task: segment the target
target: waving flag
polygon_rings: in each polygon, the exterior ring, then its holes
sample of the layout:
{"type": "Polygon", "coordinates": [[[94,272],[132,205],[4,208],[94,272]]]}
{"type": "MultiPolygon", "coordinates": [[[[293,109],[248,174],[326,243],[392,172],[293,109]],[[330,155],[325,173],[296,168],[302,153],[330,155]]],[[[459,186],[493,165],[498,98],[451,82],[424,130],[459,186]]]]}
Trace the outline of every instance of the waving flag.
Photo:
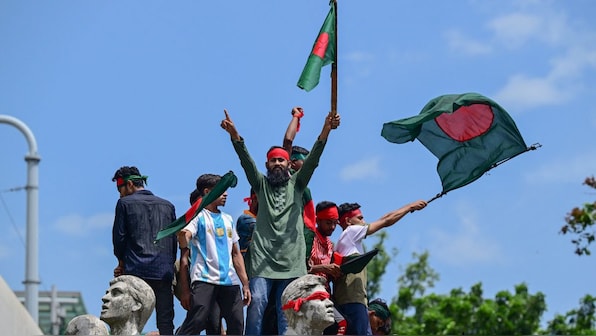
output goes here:
{"type": "Polygon", "coordinates": [[[495,102],[488,98],[476,93],[465,93],[439,96],[426,104],[418,116],[385,123],[382,130],[381,134],[387,141],[395,143],[403,143],[417,139],[439,159],[437,170],[442,182],[443,189],[442,194],[454,189],[464,186],[476,180],[487,171],[498,164],[533,148],[528,148],[519,132],[515,123],[505,110],[495,102]]]}
{"type": "Polygon", "coordinates": [[[308,92],[318,85],[322,67],[331,63],[334,63],[336,59],[336,50],[335,46],[336,36],[335,25],[336,27],[335,2],[331,1],[331,7],[323,24],[318,35],[306,64],[298,81],[297,86],[302,89],[308,92]]]}
{"type": "Polygon", "coordinates": [[[219,197],[230,187],[235,187],[237,184],[237,178],[232,171],[228,171],[216,184],[209,193],[196,200],[183,216],[180,217],[163,229],[159,231],[155,239],[157,241],[169,235],[177,232],[184,228],[187,224],[199,214],[202,209],[214,201],[219,197]]]}

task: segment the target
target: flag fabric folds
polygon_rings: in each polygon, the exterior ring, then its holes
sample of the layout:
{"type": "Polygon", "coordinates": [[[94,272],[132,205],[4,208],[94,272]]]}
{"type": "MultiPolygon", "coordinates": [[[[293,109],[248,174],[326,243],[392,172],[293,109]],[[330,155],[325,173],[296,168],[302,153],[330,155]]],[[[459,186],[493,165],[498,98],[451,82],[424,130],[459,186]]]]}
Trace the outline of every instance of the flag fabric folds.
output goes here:
{"type": "Polygon", "coordinates": [[[308,92],[318,85],[322,67],[335,62],[336,56],[335,43],[336,39],[335,24],[336,19],[335,10],[335,5],[334,1],[331,1],[331,7],[323,24],[316,40],[314,44],[310,55],[298,81],[297,86],[302,89],[308,92]]]}
{"type": "Polygon", "coordinates": [[[228,188],[237,186],[237,178],[232,171],[228,171],[213,188],[210,192],[195,201],[185,214],[177,219],[165,228],[159,231],[155,239],[157,241],[169,235],[177,232],[184,228],[187,224],[199,214],[201,210],[221,196],[228,188]]]}
{"type": "Polygon", "coordinates": [[[395,121],[388,122],[383,125],[381,134],[387,141],[395,143],[403,143],[417,139],[439,159],[437,170],[442,182],[443,194],[451,190],[467,185],[480,177],[487,171],[503,160],[507,160],[528,150],[526,145],[514,121],[504,109],[491,99],[476,93],[443,95],[433,99],[426,104],[419,115],[395,121]]]}

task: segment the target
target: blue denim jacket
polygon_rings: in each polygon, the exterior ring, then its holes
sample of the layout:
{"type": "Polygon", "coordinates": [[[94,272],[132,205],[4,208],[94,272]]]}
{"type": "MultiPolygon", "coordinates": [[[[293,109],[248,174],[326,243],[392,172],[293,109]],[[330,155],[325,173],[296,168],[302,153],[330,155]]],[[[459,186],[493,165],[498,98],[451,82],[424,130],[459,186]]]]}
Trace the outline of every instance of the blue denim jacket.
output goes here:
{"type": "Polygon", "coordinates": [[[172,281],[174,274],[174,264],[177,252],[177,241],[175,235],[168,236],[154,243],[154,239],[160,230],[176,220],[175,209],[174,205],[168,201],[158,197],[148,190],[139,190],[133,194],[120,198],[116,205],[113,229],[113,239],[114,253],[118,260],[124,261],[124,274],[134,275],[144,279],[172,281]]]}

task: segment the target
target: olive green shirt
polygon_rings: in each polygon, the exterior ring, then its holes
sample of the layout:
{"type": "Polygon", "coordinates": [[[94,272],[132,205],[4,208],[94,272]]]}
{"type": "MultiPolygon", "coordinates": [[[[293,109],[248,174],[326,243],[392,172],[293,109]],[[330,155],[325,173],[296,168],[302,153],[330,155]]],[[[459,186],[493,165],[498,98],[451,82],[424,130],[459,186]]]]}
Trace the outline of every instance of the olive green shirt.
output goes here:
{"type": "Polygon", "coordinates": [[[259,172],[253,160],[247,150],[243,140],[238,141],[232,140],[233,146],[239,158],[249,183],[255,192],[258,200],[259,208],[257,215],[255,228],[250,246],[250,255],[247,272],[249,277],[262,277],[272,279],[289,279],[298,277],[308,274],[304,260],[306,251],[304,233],[304,223],[302,215],[304,208],[303,193],[309,182],[322,154],[326,141],[317,140],[300,170],[291,176],[287,184],[273,188],[268,182],[265,175],[259,172]]]}

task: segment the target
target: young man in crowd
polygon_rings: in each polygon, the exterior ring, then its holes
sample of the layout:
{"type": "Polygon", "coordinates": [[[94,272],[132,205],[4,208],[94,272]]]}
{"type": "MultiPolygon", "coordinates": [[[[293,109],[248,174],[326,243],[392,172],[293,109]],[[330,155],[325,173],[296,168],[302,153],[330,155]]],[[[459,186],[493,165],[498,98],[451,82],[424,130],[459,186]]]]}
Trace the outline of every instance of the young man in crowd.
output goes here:
{"type": "Polygon", "coordinates": [[[114,270],[114,276],[127,275],[133,275],[142,279],[153,289],[156,299],[156,313],[157,327],[161,335],[172,335],[174,331],[174,297],[172,289],[172,282],[174,275],[174,263],[176,259],[177,249],[176,237],[172,236],[161,239],[158,243],[154,243],[154,239],[159,231],[166,227],[176,219],[175,209],[173,204],[166,200],[158,197],[144,187],[148,176],[142,176],[137,166],[123,166],[116,171],[112,179],[116,184],[120,197],[116,205],[112,236],[114,253],[119,263],[114,270]]]}
{"type": "Polygon", "coordinates": [[[268,151],[266,164],[267,176],[260,173],[244,144],[244,140],[240,135],[228,113],[224,109],[225,117],[220,126],[230,135],[231,141],[247,177],[249,183],[256,193],[259,205],[256,224],[250,248],[250,261],[248,267],[248,274],[250,278],[250,287],[253,299],[247,310],[246,335],[261,335],[263,316],[270,292],[275,292],[278,315],[278,334],[284,334],[287,327],[286,319],[281,310],[281,294],[287,285],[296,278],[306,274],[306,264],[304,260],[306,253],[304,234],[304,221],[302,215],[304,205],[302,199],[303,193],[318,164],[330,131],[339,125],[340,119],[339,115],[331,113],[325,117],[325,122],[322,130],[303,166],[297,173],[291,175],[289,171],[289,154],[283,147],[275,146],[268,151]]]}
{"type": "MultiPolygon", "coordinates": [[[[178,239],[181,249],[190,247],[190,252],[192,263],[190,269],[191,291],[182,295],[190,298],[190,307],[183,323],[177,332],[178,335],[185,335],[198,334],[205,329],[213,310],[218,305],[221,317],[226,320],[227,334],[240,335],[244,333],[244,325],[243,304],[250,304],[251,296],[243,259],[238,246],[238,236],[233,227],[233,221],[230,215],[221,211],[219,207],[225,205],[228,192],[224,192],[221,196],[207,206],[187,225],[178,234],[178,239]]],[[[202,197],[212,190],[222,176],[211,174],[203,174],[197,181],[197,189],[202,197]]],[[[181,258],[180,263],[180,278],[187,278],[188,266],[188,258],[181,258]]],[[[188,291],[187,287],[182,291],[188,291]]]]}
{"type": "MultiPolygon", "coordinates": [[[[384,228],[393,225],[410,212],[423,209],[428,204],[423,199],[406,205],[383,216],[379,219],[369,224],[365,222],[358,203],[344,203],[339,206],[339,223],[343,230],[335,247],[337,253],[344,257],[364,253],[363,239],[384,228]]],[[[367,306],[367,270],[365,266],[362,271],[356,274],[351,273],[341,276],[334,284],[334,296],[336,307],[347,320],[347,335],[363,335],[371,333],[367,306]]]]}

